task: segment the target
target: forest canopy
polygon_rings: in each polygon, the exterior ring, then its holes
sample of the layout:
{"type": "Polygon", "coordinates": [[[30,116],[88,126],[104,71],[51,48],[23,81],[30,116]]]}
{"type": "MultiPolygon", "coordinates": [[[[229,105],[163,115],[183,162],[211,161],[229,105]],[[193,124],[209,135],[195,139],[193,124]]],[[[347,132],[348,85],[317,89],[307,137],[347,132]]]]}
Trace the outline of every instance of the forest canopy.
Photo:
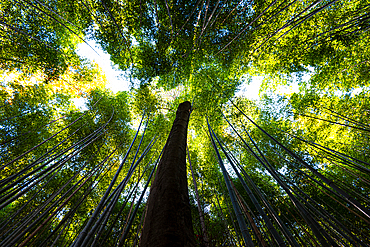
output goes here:
{"type": "Polygon", "coordinates": [[[157,0],[2,0],[0,7],[0,246],[139,246],[147,208],[147,199],[156,169],[176,115],[176,109],[181,102],[188,101],[192,103],[187,138],[187,168],[190,205],[196,246],[370,246],[370,45],[370,3],[364,0],[293,0],[249,1],[197,0],[193,1],[157,0]],[[97,63],[77,55],[78,44],[86,44],[92,53],[101,53],[92,42],[96,42],[125,76],[123,83],[130,82],[130,90],[113,93],[107,86],[107,76],[97,63]],[[255,76],[264,77],[258,101],[249,98],[239,90],[251,82],[255,76]],[[279,93],[276,88],[298,86],[299,90],[290,94],[279,93]],[[77,108],[72,101],[79,97],[86,102],[84,108],[77,108]]]}

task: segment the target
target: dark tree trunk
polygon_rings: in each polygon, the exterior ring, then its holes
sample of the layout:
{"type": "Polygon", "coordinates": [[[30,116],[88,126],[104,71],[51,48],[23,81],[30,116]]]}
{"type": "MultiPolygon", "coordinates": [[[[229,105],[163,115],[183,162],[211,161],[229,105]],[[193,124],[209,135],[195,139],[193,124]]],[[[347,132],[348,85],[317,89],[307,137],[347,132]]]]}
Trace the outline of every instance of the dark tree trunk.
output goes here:
{"type": "Polygon", "coordinates": [[[187,130],[191,106],[189,101],[180,104],[177,110],[175,119],[164,149],[163,154],[158,167],[154,181],[151,187],[147,208],[147,213],[145,218],[142,236],[140,243],[140,247],[191,247],[195,246],[194,233],[193,231],[187,184],[186,160],[187,130]]]}

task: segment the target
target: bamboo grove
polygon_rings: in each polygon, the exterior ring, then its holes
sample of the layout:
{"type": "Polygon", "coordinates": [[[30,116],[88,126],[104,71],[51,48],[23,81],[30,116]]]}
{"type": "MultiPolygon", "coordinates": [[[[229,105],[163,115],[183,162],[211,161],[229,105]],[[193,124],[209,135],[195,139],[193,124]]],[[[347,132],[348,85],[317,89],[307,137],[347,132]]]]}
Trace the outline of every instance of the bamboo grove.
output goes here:
{"type": "Polygon", "coordinates": [[[196,246],[370,246],[370,99],[370,48],[368,44],[370,23],[370,4],[366,1],[325,0],[303,1],[298,0],[244,1],[199,0],[195,1],[99,0],[5,0],[0,3],[0,155],[0,246],[139,246],[146,217],[148,196],[179,103],[187,100],[192,103],[186,148],[189,195],[196,246]],[[91,43],[97,43],[125,75],[125,81],[130,82],[130,90],[115,93],[105,88],[108,82],[101,68],[95,63],[78,55],[77,47],[83,44],[88,46],[91,52],[102,55],[91,43]],[[250,100],[239,89],[252,81],[255,76],[264,76],[259,100],[250,100]],[[299,90],[293,93],[281,93],[278,88],[299,85],[299,90]],[[85,100],[85,108],[77,108],[72,101],[78,98],[85,100]]]}

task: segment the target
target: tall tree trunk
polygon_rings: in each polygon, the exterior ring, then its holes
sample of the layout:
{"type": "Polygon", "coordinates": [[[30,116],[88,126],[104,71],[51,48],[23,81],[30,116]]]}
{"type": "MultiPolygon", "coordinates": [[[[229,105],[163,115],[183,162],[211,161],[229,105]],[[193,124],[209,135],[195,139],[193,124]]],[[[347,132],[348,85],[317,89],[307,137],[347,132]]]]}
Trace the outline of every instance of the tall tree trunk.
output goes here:
{"type": "Polygon", "coordinates": [[[250,215],[245,205],[244,199],[241,197],[238,191],[235,187],[229,175],[229,179],[232,186],[235,192],[239,202],[245,214],[257,237],[260,243],[263,247],[266,247],[267,245],[263,238],[261,233],[258,228],[254,222],[253,218],[250,215]]]}
{"type": "Polygon", "coordinates": [[[186,161],[187,130],[191,107],[191,103],[187,101],[180,104],[177,110],[175,119],[164,149],[153,184],[152,184],[147,206],[148,208],[143,229],[142,237],[140,243],[140,247],[171,247],[175,246],[182,247],[191,247],[195,246],[194,234],[192,224],[187,184],[186,161]]]}
{"type": "Polygon", "coordinates": [[[202,231],[204,245],[207,247],[209,247],[209,243],[208,236],[205,225],[204,220],[203,212],[200,205],[200,200],[198,191],[196,181],[192,167],[191,163],[189,150],[187,145],[187,149],[189,165],[191,172],[193,180],[195,194],[196,196],[197,204],[199,215],[202,231]]]}

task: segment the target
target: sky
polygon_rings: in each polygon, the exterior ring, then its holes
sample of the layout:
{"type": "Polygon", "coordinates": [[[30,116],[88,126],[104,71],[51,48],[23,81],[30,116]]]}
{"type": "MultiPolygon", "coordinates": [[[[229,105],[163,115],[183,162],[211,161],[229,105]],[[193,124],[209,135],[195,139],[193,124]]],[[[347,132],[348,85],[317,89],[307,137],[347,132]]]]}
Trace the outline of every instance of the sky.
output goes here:
{"type": "Polygon", "coordinates": [[[101,46],[94,41],[87,41],[97,52],[97,53],[92,50],[88,45],[84,43],[80,43],[76,52],[82,57],[87,58],[97,63],[101,68],[105,74],[107,78],[108,83],[107,87],[111,89],[115,94],[119,91],[129,91],[129,82],[122,76],[122,71],[119,70],[117,65],[113,65],[113,62],[110,61],[110,55],[102,50],[101,46]]]}
{"type": "MultiPolygon", "coordinates": [[[[85,43],[80,43],[76,51],[79,56],[86,58],[98,64],[101,68],[106,76],[108,84],[105,86],[110,89],[115,93],[119,91],[129,91],[129,82],[122,75],[122,71],[119,70],[117,65],[113,64],[110,59],[110,55],[104,51],[99,44],[94,41],[90,40],[91,41],[86,41],[95,49],[96,53],[85,43]]],[[[76,107],[80,108],[82,110],[86,110],[85,103],[85,98],[74,98],[73,101],[76,107]]]]}
{"type": "MultiPolygon", "coordinates": [[[[117,65],[113,65],[113,62],[110,61],[110,55],[102,50],[101,46],[94,41],[91,40],[87,42],[97,51],[97,53],[92,50],[87,44],[81,43],[78,45],[77,54],[83,57],[91,60],[96,62],[101,68],[105,74],[108,82],[107,87],[113,91],[113,93],[117,93],[119,91],[125,91],[129,90],[129,82],[122,75],[122,71],[119,70],[117,65]]],[[[240,91],[235,95],[239,96],[243,95],[250,99],[255,100],[259,100],[259,93],[260,87],[262,83],[263,77],[261,76],[253,76],[250,84],[245,83],[240,86],[240,91]]],[[[276,92],[281,94],[286,93],[298,92],[298,85],[294,85],[291,87],[282,87],[278,88],[276,92]]],[[[75,105],[80,108],[84,106],[83,105],[84,99],[80,98],[81,99],[74,99],[75,105]]]]}

